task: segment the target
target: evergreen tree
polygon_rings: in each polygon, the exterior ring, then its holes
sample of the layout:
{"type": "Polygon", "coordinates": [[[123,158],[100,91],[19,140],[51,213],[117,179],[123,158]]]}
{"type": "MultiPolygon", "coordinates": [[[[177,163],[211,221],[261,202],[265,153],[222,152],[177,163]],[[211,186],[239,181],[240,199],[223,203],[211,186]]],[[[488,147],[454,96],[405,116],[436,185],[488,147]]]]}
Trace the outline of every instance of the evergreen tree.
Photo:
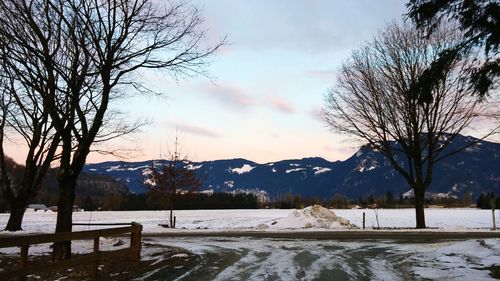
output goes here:
{"type": "Polygon", "coordinates": [[[387,191],[385,195],[385,203],[386,207],[387,207],[391,208],[395,206],[396,201],[392,192],[391,191],[387,191]]]}
{"type": "Polygon", "coordinates": [[[85,211],[95,211],[97,208],[97,206],[93,200],[89,195],[87,195],[84,200],[81,206],[85,211]]]}
{"type": "Polygon", "coordinates": [[[438,86],[440,78],[446,73],[448,64],[467,55],[471,51],[483,53],[477,55],[482,61],[469,68],[470,90],[482,97],[487,95],[489,91],[494,89],[500,77],[500,59],[499,55],[500,35],[500,2],[488,0],[410,0],[408,4],[408,15],[418,28],[425,31],[427,35],[434,33],[441,22],[454,22],[458,24],[458,28],[464,33],[462,40],[442,51],[440,55],[419,79],[419,82],[413,90],[422,94],[424,99],[432,99],[431,92],[425,90],[425,88],[438,86]]]}

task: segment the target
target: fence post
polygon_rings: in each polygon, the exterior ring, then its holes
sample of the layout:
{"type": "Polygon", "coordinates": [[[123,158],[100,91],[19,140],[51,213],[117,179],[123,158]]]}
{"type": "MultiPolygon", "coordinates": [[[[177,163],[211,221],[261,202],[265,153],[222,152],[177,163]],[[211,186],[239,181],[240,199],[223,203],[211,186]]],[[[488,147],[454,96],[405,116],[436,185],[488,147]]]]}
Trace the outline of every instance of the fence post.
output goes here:
{"type": "Polygon", "coordinates": [[[496,230],[495,213],[495,207],[496,209],[495,202],[495,197],[493,196],[492,195],[490,203],[492,211],[493,228],[493,230],[496,230]]]}
{"type": "Polygon", "coordinates": [[[365,229],[365,212],[363,212],[363,229],[365,229]]]}
{"type": "Polygon", "coordinates": [[[132,257],[132,261],[137,262],[141,261],[140,260],[142,243],[142,239],[141,235],[142,231],[142,225],[135,222],[132,222],[132,227],[134,228],[131,232],[131,239],[132,257]]]}
{"type": "MultiPolygon", "coordinates": [[[[21,245],[20,255],[19,268],[21,269],[25,269],[27,265],[27,262],[29,245],[23,245],[22,247],[21,245]]],[[[21,281],[25,281],[26,279],[26,275],[23,275],[19,277],[19,280],[21,281]]]]}

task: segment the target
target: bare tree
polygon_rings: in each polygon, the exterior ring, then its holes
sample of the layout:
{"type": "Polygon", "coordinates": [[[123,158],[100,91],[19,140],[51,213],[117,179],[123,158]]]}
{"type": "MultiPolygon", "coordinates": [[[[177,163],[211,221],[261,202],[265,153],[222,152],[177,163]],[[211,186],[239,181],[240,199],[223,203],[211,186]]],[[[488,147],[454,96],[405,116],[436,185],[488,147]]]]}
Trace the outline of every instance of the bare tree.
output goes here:
{"type": "Polygon", "coordinates": [[[478,97],[466,92],[466,80],[464,70],[474,61],[462,60],[454,60],[448,65],[447,70],[437,86],[431,89],[432,100],[421,99],[419,95],[412,92],[412,86],[426,69],[442,51],[459,39],[460,34],[442,27],[428,38],[423,38],[411,27],[391,24],[365,47],[355,51],[350,58],[341,68],[337,83],[333,89],[327,94],[324,111],[324,116],[329,127],[338,132],[344,133],[364,141],[383,154],[390,162],[396,171],[401,174],[415,193],[416,228],[425,228],[424,197],[427,188],[432,182],[434,165],[442,159],[462,149],[450,152],[449,145],[456,136],[466,128],[484,112],[478,97]]]}
{"type": "MultiPolygon", "coordinates": [[[[0,85],[2,97],[0,104],[0,110],[2,114],[0,121],[0,182],[3,196],[10,208],[10,215],[5,230],[13,231],[22,230],[22,221],[26,207],[30,201],[36,196],[41,187],[42,181],[50,167],[51,162],[56,158],[56,150],[58,146],[59,136],[52,127],[48,113],[43,111],[39,96],[35,95],[34,90],[20,82],[15,74],[2,64],[0,72],[0,85]],[[21,138],[27,147],[27,151],[23,168],[15,163],[5,154],[4,147],[7,137],[14,138],[21,138]],[[12,166],[18,166],[15,174],[13,172],[12,166]]],[[[0,47],[3,57],[7,48],[0,47]]]]}
{"type": "MultiPolygon", "coordinates": [[[[76,181],[94,144],[133,132],[138,126],[123,126],[127,122],[118,122],[113,126],[104,126],[113,120],[109,111],[114,99],[133,92],[143,93],[147,91],[140,78],[141,70],[160,69],[177,78],[203,73],[211,55],[223,44],[223,40],[211,47],[201,47],[205,34],[200,28],[202,20],[197,9],[183,3],[176,4],[147,0],[102,1],[84,0],[54,1],[32,0],[5,0],[0,5],[0,11],[5,25],[13,28],[4,28],[5,37],[14,37],[13,48],[31,56],[28,67],[14,56],[9,58],[20,74],[28,73],[45,86],[37,92],[42,97],[43,111],[48,112],[54,128],[60,136],[60,165],[58,180],[60,192],[58,206],[56,232],[68,232],[72,230],[72,211],[76,181]],[[15,27],[20,28],[21,32],[16,32],[15,27]]],[[[56,259],[68,258],[71,254],[71,242],[57,243],[54,249],[56,259]]]]}
{"type": "Polygon", "coordinates": [[[169,225],[171,228],[175,228],[175,221],[173,215],[174,205],[177,195],[182,194],[191,193],[198,190],[203,185],[203,180],[197,175],[195,170],[190,167],[191,163],[188,159],[188,157],[182,154],[179,143],[179,138],[176,136],[172,152],[169,153],[168,163],[161,168],[154,164],[150,167],[151,172],[145,182],[146,186],[150,191],[159,195],[167,199],[170,211],[169,218],[169,225]]]}

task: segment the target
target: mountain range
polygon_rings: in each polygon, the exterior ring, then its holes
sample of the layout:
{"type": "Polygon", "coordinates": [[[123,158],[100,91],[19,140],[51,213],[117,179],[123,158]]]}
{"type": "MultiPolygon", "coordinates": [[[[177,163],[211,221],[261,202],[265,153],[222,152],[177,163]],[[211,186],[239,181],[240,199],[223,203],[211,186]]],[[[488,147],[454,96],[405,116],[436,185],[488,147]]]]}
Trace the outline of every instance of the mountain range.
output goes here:
{"type": "MultiPolygon", "coordinates": [[[[327,199],[339,194],[353,199],[370,196],[380,196],[389,191],[396,195],[408,195],[410,188],[403,178],[393,168],[387,159],[378,151],[363,145],[355,154],[343,161],[330,162],[320,157],[286,160],[261,164],[244,159],[236,159],[194,162],[190,162],[188,167],[205,179],[202,190],[212,192],[250,192],[273,199],[288,193],[299,194],[305,197],[315,197],[327,199]]],[[[474,199],[484,192],[500,193],[500,143],[478,141],[477,143],[458,153],[452,155],[435,164],[432,183],[428,189],[428,196],[444,196],[459,197],[466,193],[470,193],[474,199]]],[[[153,163],[158,166],[164,165],[169,160],[157,160],[140,162],[106,162],[86,165],[84,171],[88,173],[96,173],[109,176],[124,184],[134,193],[143,193],[148,191],[143,182],[153,163]]],[[[444,152],[451,151],[477,140],[471,137],[457,136],[444,152]]]]}

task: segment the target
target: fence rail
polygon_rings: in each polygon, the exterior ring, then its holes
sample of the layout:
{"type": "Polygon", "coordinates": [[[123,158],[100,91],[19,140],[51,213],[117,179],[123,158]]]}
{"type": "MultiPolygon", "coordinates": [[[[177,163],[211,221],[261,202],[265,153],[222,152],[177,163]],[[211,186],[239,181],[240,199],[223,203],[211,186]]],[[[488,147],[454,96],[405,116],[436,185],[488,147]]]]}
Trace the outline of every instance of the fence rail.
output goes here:
{"type": "Polygon", "coordinates": [[[81,265],[94,265],[93,279],[97,280],[99,262],[104,259],[108,259],[114,257],[128,257],[134,262],[140,262],[142,225],[134,222],[126,224],[115,223],[111,224],[84,224],[76,223],[73,225],[100,226],[125,225],[129,226],[84,231],[80,231],[65,233],[42,234],[15,236],[0,238],[0,248],[15,247],[20,247],[20,254],[19,267],[13,270],[0,272],[0,280],[17,277],[21,280],[26,280],[26,275],[40,273],[68,268],[81,265]],[[70,259],[42,264],[36,264],[28,265],[28,251],[30,245],[60,242],[74,240],[94,240],[92,253],[74,257],[70,259]],[[112,251],[99,251],[99,237],[119,236],[130,232],[130,247],[112,251]]]}

